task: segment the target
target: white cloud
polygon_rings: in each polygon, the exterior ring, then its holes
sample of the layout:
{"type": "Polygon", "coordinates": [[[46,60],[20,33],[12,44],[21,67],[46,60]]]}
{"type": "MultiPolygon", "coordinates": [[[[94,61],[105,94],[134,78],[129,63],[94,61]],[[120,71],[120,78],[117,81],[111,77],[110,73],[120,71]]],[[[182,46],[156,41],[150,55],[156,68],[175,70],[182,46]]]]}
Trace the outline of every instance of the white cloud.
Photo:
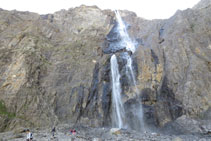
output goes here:
{"type": "Polygon", "coordinates": [[[14,9],[22,11],[27,11],[36,12],[42,14],[52,13],[61,9],[66,9],[78,6],[82,4],[89,5],[97,5],[99,8],[104,9],[125,9],[136,12],[138,16],[148,19],[168,18],[174,14],[178,9],[182,10],[193,7],[196,3],[200,1],[201,0],[1,0],[0,3],[0,7],[4,9],[12,10],[14,9]]]}

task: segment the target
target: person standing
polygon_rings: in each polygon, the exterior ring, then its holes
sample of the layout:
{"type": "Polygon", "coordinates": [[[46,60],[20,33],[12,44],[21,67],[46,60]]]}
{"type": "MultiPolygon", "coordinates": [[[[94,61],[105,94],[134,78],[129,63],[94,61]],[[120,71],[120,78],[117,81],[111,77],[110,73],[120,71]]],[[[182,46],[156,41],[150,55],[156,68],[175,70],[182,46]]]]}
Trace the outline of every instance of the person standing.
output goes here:
{"type": "Polygon", "coordinates": [[[52,130],[52,135],[54,139],[55,137],[55,133],[56,131],[55,126],[52,130]]]}
{"type": "Polygon", "coordinates": [[[32,134],[28,128],[26,132],[27,133],[27,137],[26,141],[32,141],[33,137],[32,134]]]}

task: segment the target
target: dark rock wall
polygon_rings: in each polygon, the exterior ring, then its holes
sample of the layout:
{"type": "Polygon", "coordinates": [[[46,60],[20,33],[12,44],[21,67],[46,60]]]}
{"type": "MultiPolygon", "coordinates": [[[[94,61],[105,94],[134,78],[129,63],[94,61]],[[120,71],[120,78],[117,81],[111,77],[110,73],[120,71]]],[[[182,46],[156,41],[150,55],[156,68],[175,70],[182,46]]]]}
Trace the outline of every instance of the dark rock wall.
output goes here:
{"type": "MultiPolygon", "coordinates": [[[[91,126],[111,126],[111,96],[110,55],[117,50],[110,50],[109,45],[114,45],[118,40],[118,36],[110,31],[115,28],[115,17],[113,12],[109,10],[102,11],[96,7],[90,7],[82,6],[77,8],[57,12],[53,14],[43,15],[27,12],[10,11],[0,10],[0,100],[5,106],[8,112],[0,115],[0,126],[1,130],[8,130],[19,127],[46,126],[52,126],[58,123],[65,123],[70,122],[78,124],[83,124],[91,126]],[[12,117],[7,113],[14,113],[12,117]]],[[[137,86],[140,92],[138,95],[143,104],[146,123],[153,125],[163,126],[183,115],[193,118],[205,118],[210,115],[211,87],[211,20],[211,6],[203,8],[188,9],[184,11],[178,11],[174,16],[167,20],[154,20],[150,21],[139,18],[134,13],[126,11],[120,11],[121,16],[128,26],[128,32],[133,40],[137,42],[138,47],[136,53],[132,55],[134,68],[137,81],[137,86]]],[[[118,55],[122,79],[123,97],[126,107],[130,107],[134,98],[134,88],[125,76],[124,59],[121,59],[121,51],[125,50],[120,47],[118,55]]]]}

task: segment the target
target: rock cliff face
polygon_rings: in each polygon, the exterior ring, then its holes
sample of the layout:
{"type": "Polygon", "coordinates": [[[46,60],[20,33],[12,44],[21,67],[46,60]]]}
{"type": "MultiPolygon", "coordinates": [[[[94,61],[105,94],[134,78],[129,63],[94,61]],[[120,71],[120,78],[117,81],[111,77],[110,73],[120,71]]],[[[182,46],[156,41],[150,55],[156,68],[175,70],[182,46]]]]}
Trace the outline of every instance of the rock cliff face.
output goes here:
{"type": "MultiPolygon", "coordinates": [[[[111,90],[110,57],[115,51],[109,51],[110,44],[115,44],[115,40],[111,41],[110,38],[114,39],[116,35],[113,31],[116,23],[114,12],[107,10],[101,10],[96,7],[81,6],[76,8],[67,10],[62,10],[53,14],[43,15],[28,12],[24,12],[0,10],[0,126],[0,131],[9,130],[20,127],[31,127],[52,126],[59,123],[70,123],[83,124],[91,126],[111,126],[111,90]]],[[[140,91],[139,96],[143,104],[145,121],[148,126],[158,126],[163,127],[176,121],[181,121],[181,116],[186,116],[193,119],[209,120],[211,113],[211,19],[211,6],[207,2],[205,7],[200,5],[192,9],[188,9],[184,11],[179,11],[169,19],[165,20],[154,20],[150,21],[137,17],[134,12],[124,11],[120,11],[121,16],[128,26],[128,31],[132,39],[136,41],[138,47],[136,53],[132,55],[134,68],[137,81],[137,86],[140,91]]],[[[133,95],[134,89],[125,77],[124,60],[119,59],[120,71],[122,76],[121,83],[123,90],[124,102],[126,108],[130,107],[135,99],[133,95]]],[[[121,50],[117,54],[121,55],[121,50]]]]}

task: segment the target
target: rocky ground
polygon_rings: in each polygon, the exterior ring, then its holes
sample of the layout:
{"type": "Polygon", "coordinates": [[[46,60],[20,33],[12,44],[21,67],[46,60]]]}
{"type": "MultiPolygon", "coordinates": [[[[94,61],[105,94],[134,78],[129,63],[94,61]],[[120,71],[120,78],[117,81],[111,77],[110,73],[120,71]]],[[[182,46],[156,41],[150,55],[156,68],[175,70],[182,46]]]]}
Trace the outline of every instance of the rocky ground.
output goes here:
{"type": "MultiPolygon", "coordinates": [[[[32,130],[33,135],[34,137],[34,141],[105,141],[113,141],[111,140],[120,141],[172,141],[211,141],[211,135],[207,134],[208,135],[200,134],[172,135],[153,132],[138,132],[138,131],[122,129],[120,130],[116,128],[97,128],[80,126],[60,125],[56,127],[56,131],[55,138],[53,138],[51,133],[51,129],[36,129],[32,130]],[[70,129],[74,129],[78,132],[74,135],[71,135],[69,131],[70,129]]],[[[25,140],[27,134],[22,131],[25,129],[20,129],[15,131],[11,132],[0,133],[0,141],[9,141],[7,140],[16,141],[21,141],[25,140]]]]}

